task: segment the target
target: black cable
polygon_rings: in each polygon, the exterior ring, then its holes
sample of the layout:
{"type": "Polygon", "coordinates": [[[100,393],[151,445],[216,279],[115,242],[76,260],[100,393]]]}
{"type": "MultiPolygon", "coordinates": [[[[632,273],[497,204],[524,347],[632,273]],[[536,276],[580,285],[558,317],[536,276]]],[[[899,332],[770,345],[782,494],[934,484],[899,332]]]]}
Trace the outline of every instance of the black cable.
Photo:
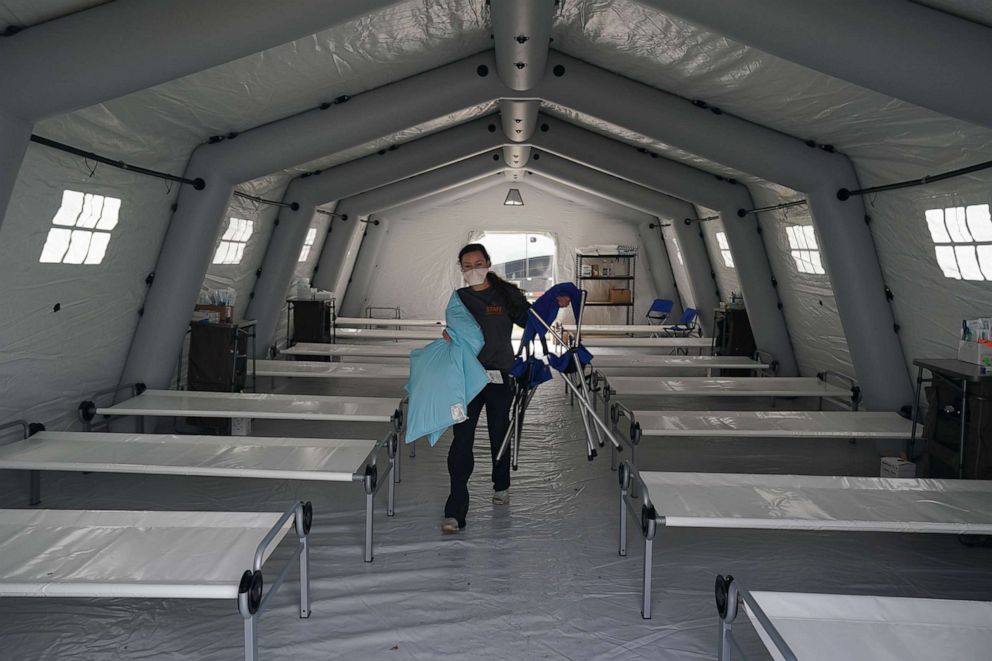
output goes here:
{"type": "Polygon", "coordinates": [[[750,214],[754,214],[763,212],[780,210],[808,204],[806,199],[797,200],[763,207],[757,207],[749,210],[739,209],[737,212],[738,217],[742,218],[750,214]]]}
{"type": "Polygon", "coordinates": [[[35,143],[81,157],[88,160],[93,160],[120,169],[148,176],[189,185],[198,190],[203,190],[207,184],[202,178],[190,179],[129,164],[123,161],[114,160],[109,158],[36,135],[31,135],[30,141],[35,143]]]}
{"type": "Polygon", "coordinates": [[[992,168],[992,160],[985,162],[935,175],[928,175],[921,178],[896,183],[877,186],[853,190],[842,188],[837,191],[837,198],[843,202],[854,196],[861,196],[873,193],[900,189],[924,185],[992,168]]]}
{"type": "Polygon", "coordinates": [[[288,203],[265,199],[260,197],[254,196],[238,191],[234,191],[233,196],[263,204],[285,208],[289,208],[294,211],[298,211],[300,207],[299,203],[295,202],[288,203]]]}

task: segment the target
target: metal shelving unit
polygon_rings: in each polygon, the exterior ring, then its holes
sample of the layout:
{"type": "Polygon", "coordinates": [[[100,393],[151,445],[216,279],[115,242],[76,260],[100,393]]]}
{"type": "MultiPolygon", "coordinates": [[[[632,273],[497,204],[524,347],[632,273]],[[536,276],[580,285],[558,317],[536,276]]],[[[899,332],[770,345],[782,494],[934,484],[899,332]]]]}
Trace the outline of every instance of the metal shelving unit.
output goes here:
{"type": "MultiPolygon", "coordinates": [[[[575,267],[575,275],[578,286],[583,289],[587,289],[584,283],[593,282],[609,282],[626,283],[627,286],[614,288],[629,291],[629,302],[614,302],[610,300],[587,300],[586,305],[593,307],[608,307],[623,308],[625,312],[625,324],[634,324],[636,254],[587,254],[577,253],[575,267]],[[583,275],[583,266],[588,266],[589,275],[583,275]],[[603,274],[604,267],[609,270],[607,274],[603,274]]],[[[598,292],[590,292],[590,298],[594,297],[598,292]]]]}

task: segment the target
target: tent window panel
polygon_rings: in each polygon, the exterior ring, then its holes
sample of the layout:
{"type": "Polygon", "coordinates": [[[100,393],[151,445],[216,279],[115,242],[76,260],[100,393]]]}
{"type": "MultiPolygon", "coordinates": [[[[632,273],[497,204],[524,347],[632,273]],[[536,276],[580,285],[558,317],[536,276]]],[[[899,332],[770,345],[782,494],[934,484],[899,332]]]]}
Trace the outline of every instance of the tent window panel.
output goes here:
{"type": "Polygon", "coordinates": [[[990,204],[981,204],[940,209],[930,209],[925,211],[925,218],[935,249],[936,258],[943,275],[949,279],[979,281],[992,281],[992,218],[990,218],[990,204]]]}
{"type": "Polygon", "coordinates": [[[49,232],[39,260],[42,263],[60,263],[68,249],[71,236],[71,230],[58,228],[51,228],[49,232]]]}
{"type": "Polygon", "coordinates": [[[306,261],[309,257],[311,250],[316,238],[317,229],[312,227],[308,230],[298,261],[301,263],[306,261]]]}
{"type": "Polygon", "coordinates": [[[112,231],[118,225],[121,199],[69,190],[64,190],[62,198],[62,203],[52,220],[53,227],[49,232],[39,258],[39,263],[54,263],[96,265],[101,263],[106,256],[112,231]]]}
{"type": "Polygon", "coordinates": [[[236,265],[241,263],[247,242],[252,235],[254,222],[246,219],[231,217],[228,226],[223,235],[213,258],[213,264],[222,265],[236,265]]]}
{"type": "Polygon", "coordinates": [[[798,272],[806,274],[819,275],[825,274],[819,251],[814,228],[810,225],[789,225],[785,227],[790,249],[790,253],[795,262],[798,272]]]}
{"type": "Polygon", "coordinates": [[[724,232],[716,232],[716,238],[725,266],[731,268],[735,267],[730,249],[729,248],[729,243],[724,232]]]}

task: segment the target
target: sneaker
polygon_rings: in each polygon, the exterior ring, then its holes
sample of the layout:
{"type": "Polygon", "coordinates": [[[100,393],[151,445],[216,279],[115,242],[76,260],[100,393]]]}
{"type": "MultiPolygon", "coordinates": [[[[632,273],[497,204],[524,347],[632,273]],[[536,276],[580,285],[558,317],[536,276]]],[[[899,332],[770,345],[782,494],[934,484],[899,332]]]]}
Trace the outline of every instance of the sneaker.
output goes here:
{"type": "Polygon", "coordinates": [[[456,518],[449,517],[442,519],[441,530],[444,534],[454,534],[459,532],[461,528],[456,518]]]}
{"type": "Polygon", "coordinates": [[[509,497],[508,490],[502,490],[498,491],[494,491],[492,502],[497,505],[509,505],[510,501],[509,497]]]}

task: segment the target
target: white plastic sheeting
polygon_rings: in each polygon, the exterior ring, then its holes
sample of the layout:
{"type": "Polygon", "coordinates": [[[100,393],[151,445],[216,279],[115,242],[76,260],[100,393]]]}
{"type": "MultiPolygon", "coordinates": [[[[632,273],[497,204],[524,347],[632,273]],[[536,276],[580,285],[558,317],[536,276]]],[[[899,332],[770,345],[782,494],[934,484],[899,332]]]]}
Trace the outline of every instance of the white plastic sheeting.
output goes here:
{"type": "Polygon", "coordinates": [[[795,475],[774,475],[642,472],[641,477],[652,501],[668,527],[718,527],[793,530],[851,530],[951,534],[992,532],[992,481],[971,481],[795,475]]]}
{"type": "Polygon", "coordinates": [[[103,415],[163,416],[195,416],[260,419],[377,422],[388,422],[399,406],[399,399],[375,397],[309,396],[250,393],[237,393],[147,390],[142,394],[110,407],[97,407],[97,413],[103,415]]]}
{"type": "MultiPolygon", "coordinates": [[[[46,506],[56,508],[263,511],[293,500],[313,500],[315,517],[310,543],[313,615],[300,622],[295,592],[284,585],[268,605],[260,645],[262,658],[292,657],[304,661],[363,659],[390,661],[430,658],[597,659],[692,661],[714,658],[718,631],[713,599],[713,575],[730,572],[768,590],[838,592],[980,600],[992,599],[992,581],[986,549],[964,547],[953,536],[790,533],[739,530],[669,529],[656,549],[655,619],[644,622],[637,612],[641,562],[636,545],[626,560],[616,556],[617,480],[602,458],[587,462],[581,422],[560,387],[540,387],[527,416],[519,471],[512,474],[510,507],[493,507],[484,433],[477,440],[475,473],[470,483],[472,503],[465,532],[444,537],[438,529],[448,488],[446,453],[449,437],[405,463],[396,517],[383,521],[374,564],[357,561],[363,543],[365,496],[360,488],[327,488],[313,482],[55,472],[44,475],[46,506]],[[815,588],[810,585],[810,566],[816,566],[815,588]]],[[[206,601],[142,602],[0,599],[5,653],[23,661],[52,658],[121,659],[149,658],[227,661],[241,653],[242,635],[231,603],[206,601]]],[[[869,475],[879,467],[875,449],[843,440],[798,444],[787,438],[759,442],[722,439],[717,452],[706,452],[703,438],[688,442],[642,443],[637,451],[643,465],[679,465],[674,470],[822,471],[869,475]]],[[[256,432],[267,435],[367,437],[375,425],[257,421],[256,432]]],[[[0,472],[0,507],[23,505],[25,475],[0,472]]],[[[374,394],[378,389],[367,383],[311,380],[321,394],[374,394]]],[[[285,545],[271,561],[287,557],[285,545]]]]}
{"type": "Polygon", "coordinates": [[[211,436],[150,434],[130,434],[45,431],[19,442],[0,446],[0,467],[21,470],[55,470],[268,478],[352,482],[355,474],[362,468],[377,444],[374,440],[344,439],[310,439],[255,437],[250,439],[211,436]]]}
{"type": "Polygon", "coordinates": [[[845,399],[850,397],[851,391],[825,382],[817,378],[805,377],[745,377],[727,378],[690,377],[668,378],[644,377],[621,377],[609,378],[609,386],[619,396],[629,395],[636,396],[648,395],[665,396],[688,396],[745,397],[749,396],[786,397],[833,397],[845,399]]]}
{"type": "Polygon", "coordinates": [[[376,379],[406,379],[410,376],[408,366],[371,363],[331,363],[327,362],[282,360],[260,360],[255,362],[255,374],[259,377],[286,377],[359,379],[363,378],[376,379]]]}
{"type": "Polygon", "coordinates": [[[598,371],[610,374],[612,369],[616,368],[629,369],[649,369],[654,370],[673,369],[767,369],[770,365],[747,357],[739,356],[688,356],[666,355],[639,355],[635,353],[597,353],[593,360],[593,367],[598,371]]]}
{"type": "Polygon", "coordinates": [[[781,437],[788,438],[910,438],[913,422],[894,413],[878,412],[816,411],[681,411],[675,413],[665,413],[653,411],[633,411],[644,436],[758,437],[763,438],[781,437]]]}
{"type": "MultiPolygon", "coordinates": [[[[281,513],[39,510],[0,510],[0,596],[175,598],[236,599],[242,574],[251,567],[256,548],[281,517],[281,513]]],[[[290,518],[275,540],[283,538],[293,522],[290,518]]],[[[276,544],[268,546],[263,558],[269,558],[276,544]]]]}
{"type": "Polygon", "coordinates": [[[422,347],[425,343],[405,344],[368,344],[342,345],[318,343],[298,343],[280,352],[288,356],[320,357],[383,358],[408,358],[412,349],[422,347]]]}
{"type": "MultiPolygon", "coordinates": [[[[928,661],[939,658],[949,661],[964,661],[986,657],[992,646],[992,603],[986,602],[831,594],[765,592],[749,593],[797,658],[803,661],[833,661],[837,659],[884,661],[928,661]]],[[[783,658],[761,622],[754,614],[749,604],[745,604],[747,614],[772,657],[778,661],[783,658]]]]}
{"type": "MultiPolygon", "coordinates": [[[[374,272],[368,291],[369,303],[379,306],[399,306],[406,317],[432,317],[440,314],[452,289],[463,286],[456,265],[458,250],[483,232],[490,231],[546,232],[553,235],[557,243],[555,276],[557,282],[572,280],[576,248],[608,238],[611,243],[640,246],[640,239],[633,223],[651,221],[644,214],[606,202],[594,208],[595,200],[586,197],[579,203],[569,202],[525,184],[513,183],[524,199],[524,207],[507,207],[503,205],[508,186],[500,186],[444,204],[411,204],[378,215],[390,221],[391,238],[384,246],[379,263],[382,267],[374,272]]],[[[634,319],[642,319],[655,295],[649,271],[644,266],[643,250],[637,264],[634,319]]],[[[623,321],[623,311],[588,308],[585,321],[605,323],[623,321]]]]}

